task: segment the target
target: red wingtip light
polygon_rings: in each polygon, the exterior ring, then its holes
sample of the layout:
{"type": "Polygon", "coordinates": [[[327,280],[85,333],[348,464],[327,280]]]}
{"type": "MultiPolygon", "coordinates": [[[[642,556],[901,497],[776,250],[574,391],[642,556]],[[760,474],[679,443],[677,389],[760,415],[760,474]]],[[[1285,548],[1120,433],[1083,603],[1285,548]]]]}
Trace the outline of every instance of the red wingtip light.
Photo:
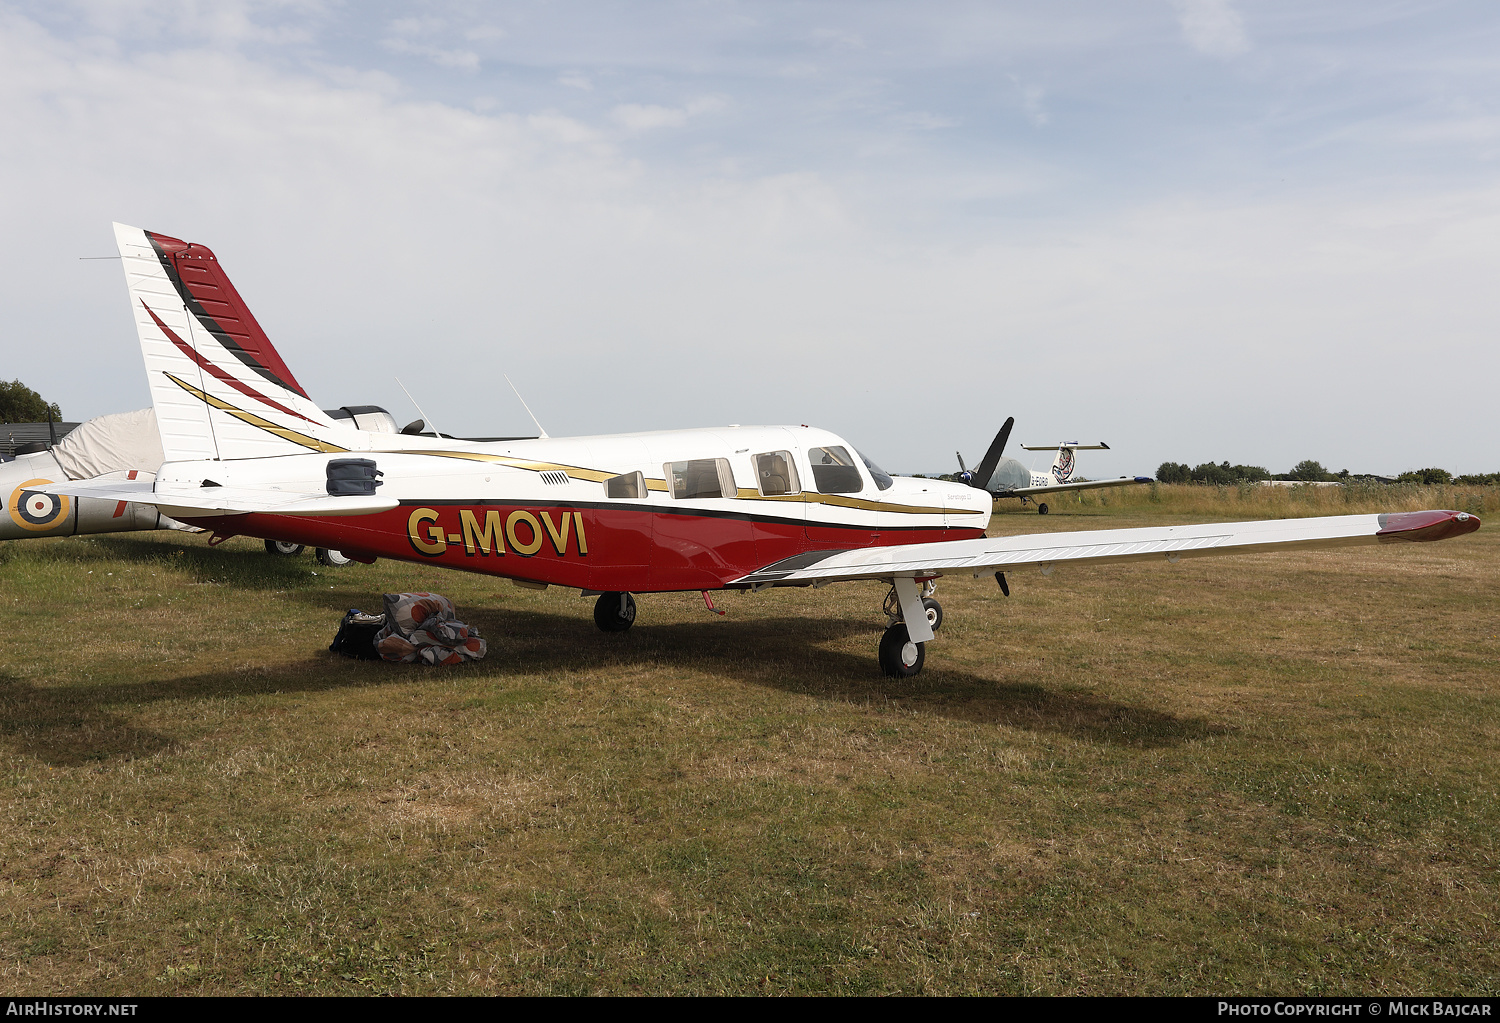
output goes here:
{"type": "Polygon", "coordinates": [[[1466,512],[1447,510],[1425,511],[1383,514],[1379,516],[1380,528],[1376,535],[1381,542],[1396,542],[1400,541],[1421,542],[1442,540],[1470,533],[1480,528],[1481,520],[1476,516],[1466,512]]]}

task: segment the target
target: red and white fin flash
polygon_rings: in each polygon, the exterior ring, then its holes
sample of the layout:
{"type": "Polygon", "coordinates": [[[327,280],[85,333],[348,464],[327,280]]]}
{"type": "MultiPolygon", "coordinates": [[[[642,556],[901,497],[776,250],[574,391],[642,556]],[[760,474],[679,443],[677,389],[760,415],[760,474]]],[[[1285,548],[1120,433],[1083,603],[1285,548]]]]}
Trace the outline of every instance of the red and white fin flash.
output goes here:
{"type": "Polygon", "coordinates": [[[166,461],[251,458],[315,451],[337,452],[368,446],[358,431],[329,418],[306,394],[246,306],[211,250],[203,246],[116,223],[114,227],[130,294],[166,461]]]}

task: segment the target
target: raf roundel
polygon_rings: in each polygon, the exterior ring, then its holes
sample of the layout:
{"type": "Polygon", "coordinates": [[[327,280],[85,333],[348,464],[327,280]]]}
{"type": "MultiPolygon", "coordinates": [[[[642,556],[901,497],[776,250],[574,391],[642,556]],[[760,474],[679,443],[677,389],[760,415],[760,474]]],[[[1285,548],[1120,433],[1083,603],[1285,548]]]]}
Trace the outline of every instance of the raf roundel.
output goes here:
{"type": "Polygon", "coordinates": [[[8,502],[7,510],[12,521],[22,529],[39,532],[54,529],[67,515],[71,506],[69,497],[40,493],[26,488],[48,484],[54,481],[39,478],[26,481],[13,491],[8,502]]]}

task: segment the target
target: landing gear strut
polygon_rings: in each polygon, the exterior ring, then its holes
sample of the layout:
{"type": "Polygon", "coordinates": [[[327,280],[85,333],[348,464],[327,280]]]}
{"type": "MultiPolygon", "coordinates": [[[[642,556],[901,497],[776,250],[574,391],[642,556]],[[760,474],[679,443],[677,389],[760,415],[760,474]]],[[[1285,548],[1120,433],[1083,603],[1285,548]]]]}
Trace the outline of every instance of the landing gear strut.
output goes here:
{"type": "Polygon", "coordinates": [[[636,617],[636,604],[632,595],[627,592],[606,592],[599,595],[594,608],[594,619],[599,629],[605,632],[624,632],[632,626],[636,617]]]}
{"type": "Polygon", "coordinates": [[[914,676],[921,671],[925,658],[925,644],[942,624],[943,612],[940,603],[930,595],[936,590],[932,579],[921,582],[910,578],[896,578],[883,607],[890,621],[880,641],[878,659],[882,672],[892,677],[901,678],[914,676]]]}
{"type": "MultiPolygon", "coordinates": [[[[941,604],[933,597],[925,595],[920,599],[929,627],[934,633],[940,629],[943,621],[943,610],[941,604]]],[[[883,609],[891,624],[895,624],[903,620],[899,599],[894,588],[887,595],[883,609]]],[[[931,584],[924,588],[924,593],[932,593],[931,584]]]]}

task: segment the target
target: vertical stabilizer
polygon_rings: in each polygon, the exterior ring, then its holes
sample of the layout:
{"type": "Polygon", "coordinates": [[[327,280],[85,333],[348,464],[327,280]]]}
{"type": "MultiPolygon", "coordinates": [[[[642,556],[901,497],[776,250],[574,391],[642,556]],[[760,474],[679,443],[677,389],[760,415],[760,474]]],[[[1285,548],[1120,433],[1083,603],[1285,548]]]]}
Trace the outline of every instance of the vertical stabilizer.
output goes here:
{"type": "Polygon", "coordinates": [[[1076,467],[1074,448],[1070,446],[1059,446],[1051,470],[1051,474],[1058,483],[1067,483],[1073,475],[1076,467]]]}
{"type": "Polygon", "coordinates": [[[306,394],[237,293],[212,252],[206,247],[120,224],[114,225],[151,390],[164,457],[167,461],[252,458],[314,451],[337,452],[367,447],[367,440],[356,430],[331,420],[306,394]]]}

